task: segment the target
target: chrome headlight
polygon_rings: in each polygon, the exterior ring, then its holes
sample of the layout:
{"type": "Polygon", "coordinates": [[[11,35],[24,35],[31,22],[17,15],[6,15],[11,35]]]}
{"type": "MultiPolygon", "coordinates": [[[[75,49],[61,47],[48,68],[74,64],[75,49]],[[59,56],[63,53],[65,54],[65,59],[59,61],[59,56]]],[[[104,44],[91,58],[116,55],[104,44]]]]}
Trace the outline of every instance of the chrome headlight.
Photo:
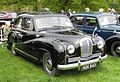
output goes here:
{"type": "Polygon", "coordinates": [[[75,50],[75,47],[73,45],[69,45],[67,48],[68,55],[69,54],[73,54],[75,50]]]}
{"type": "Polygon", "coordinates": [[[104,42],[101,40],[97,42],[97,46],[100,50],[101,49],[104,47],[104,42]]]}

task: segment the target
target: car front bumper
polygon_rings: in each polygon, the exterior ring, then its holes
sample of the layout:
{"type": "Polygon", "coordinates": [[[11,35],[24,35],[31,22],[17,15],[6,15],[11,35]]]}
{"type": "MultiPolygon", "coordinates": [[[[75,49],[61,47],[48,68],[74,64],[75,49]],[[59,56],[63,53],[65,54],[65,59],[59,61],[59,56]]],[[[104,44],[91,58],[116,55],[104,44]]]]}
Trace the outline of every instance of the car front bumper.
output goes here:
{"type": "Polygon", "coordinates": [[[57,69],[62,70],[67,70],[79,68],[77,69],[80,70],[80,67],[83,66],[96,63],[100,63],[107,58],[107,55],[103,56],[104,57],[99,56],[98,58],[87,61],[83,62],[79,61],[76,63],[69,64],[63,65],[57,65],[57,69]]]}

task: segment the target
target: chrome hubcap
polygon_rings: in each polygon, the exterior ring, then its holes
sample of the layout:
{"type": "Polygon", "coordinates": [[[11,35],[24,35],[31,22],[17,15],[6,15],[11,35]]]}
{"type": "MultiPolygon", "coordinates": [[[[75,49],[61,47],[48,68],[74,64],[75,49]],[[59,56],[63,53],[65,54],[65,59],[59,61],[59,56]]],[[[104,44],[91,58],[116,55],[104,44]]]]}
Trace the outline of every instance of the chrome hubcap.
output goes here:
{"type": "Polygon", "coordinates": [[[13,42],[12,49],[12,53],[15,54],[15,44],[13,42]]]}
{"type": "Polygon", "coordinates": [[[52,64],[52,60],[50,58],[46,58],[45,62],[45,66],[48,72],[51,72],[53,68],[52,64]]]}
{"type": "Polygon", "coordinates": [[[116,52],[119,53],[120,53],[120,47],[119,45],[116,49],[116,52]]]}

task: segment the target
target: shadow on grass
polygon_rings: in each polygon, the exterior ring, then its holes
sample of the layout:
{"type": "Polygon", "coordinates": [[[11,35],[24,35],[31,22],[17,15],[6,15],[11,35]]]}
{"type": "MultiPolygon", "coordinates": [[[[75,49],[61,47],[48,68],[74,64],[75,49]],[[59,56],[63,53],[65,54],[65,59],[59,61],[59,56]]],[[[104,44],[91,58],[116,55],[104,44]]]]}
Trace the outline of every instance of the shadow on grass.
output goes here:
{"type": "Polygon", "coordinates": [[[95,69],[97,68],[93,68],[93,69],[91,69],[83,71],[79,71],[76,69],[71,70],[61,71],[61,74],[65,76],[73,75],[76,76],[82,74],[87,74],[89,72],[93,73],[91,72],[95,70],[94,69],[95,69]]]}
{"type": "Polygon", "coordinates": [[[38,67],[42,67],[42,62],[40,63],[32,59],[27,58],[19,54],[17,56],[19,57],[26,62],[36,66],[38,69],[38,67]]]}

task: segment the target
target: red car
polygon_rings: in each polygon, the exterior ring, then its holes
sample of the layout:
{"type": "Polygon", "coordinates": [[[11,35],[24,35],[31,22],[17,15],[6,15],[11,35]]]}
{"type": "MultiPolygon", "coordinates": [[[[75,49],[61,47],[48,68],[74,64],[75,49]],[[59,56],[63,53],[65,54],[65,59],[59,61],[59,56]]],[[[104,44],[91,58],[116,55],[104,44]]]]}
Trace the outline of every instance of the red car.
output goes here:
{"type": "Polygon", "coordinates": [[[2,12],[0,12],[0,27],[5,24],[6,21],[12,21],[13,17],[9,14],[2,12]]]}

